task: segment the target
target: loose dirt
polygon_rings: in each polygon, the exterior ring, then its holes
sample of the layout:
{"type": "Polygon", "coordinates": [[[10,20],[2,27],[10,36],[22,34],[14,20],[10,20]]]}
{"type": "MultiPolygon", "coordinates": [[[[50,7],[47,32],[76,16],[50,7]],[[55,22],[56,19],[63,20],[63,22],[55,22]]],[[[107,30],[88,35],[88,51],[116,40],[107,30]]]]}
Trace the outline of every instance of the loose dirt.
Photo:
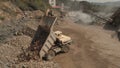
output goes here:
{"type": "MultiPolygon", "coordinates": [[[[3,68],[7,68],[5,67],[12,68],[20,68],[24,67],[33,68],[60,68],[58,67],[67,68],[120,68],[120,43],[114,36],[113,38],[114,32],[105,30],[101,27],[100,26],[88,25],[83,25],[70,22],[72,21],[66,20],[68,21],[59,22],[54,26],[55,30],[59,30],[63,31],[63,33],[71,37],[73,41],[73,44],[71,45],[70,46],[71,49],[70,49],[69,53],[61,54],[56,56],[55,59],[53,59],[54,62],[51,61],[47,62],[34,61],[24,62],[19,63],[15,60],[18,60],[17,56],[22,52],[23,52],[22,48],[26,49],[27,48],[28,48],[32,40],[33,39],[29,36],[25,35],[15,36],[11,37],[11,36],[6,39],[8,41],[4,41],[4,43],[1,43],[0,46],[0,67],[3,68]]],[[[32,24],[32,22],[26,24],[26,26],[27,26],[33,29],[37,29],[37,26],[34,20],[32,24]]],[[[1,34],[3,34],[4,31],[5,33],[5,34],[9,36],[9,31],[7,34],[4,30],[1,34]]]]}
{"type": "Polygon", "coordinates": [[[112,37],[113,34],[114,36],[114,32],[105,30],[103,28],[99,26],[87,25],[83,25],[72,23],[68,21],[64,22],[58,26],[56,27],[59,28],[55,30],[60,30],[67,35],[71,37],[72,37],[73,41],[73,44],[70,46],[71,48],[70,52],[65,54],[59,55],[56,57],[55,57],[54,61],[58,62],[63,68],[120,68],[120,53],[119,55],[120,49],[120,44],[117,39],[112,37]]]}

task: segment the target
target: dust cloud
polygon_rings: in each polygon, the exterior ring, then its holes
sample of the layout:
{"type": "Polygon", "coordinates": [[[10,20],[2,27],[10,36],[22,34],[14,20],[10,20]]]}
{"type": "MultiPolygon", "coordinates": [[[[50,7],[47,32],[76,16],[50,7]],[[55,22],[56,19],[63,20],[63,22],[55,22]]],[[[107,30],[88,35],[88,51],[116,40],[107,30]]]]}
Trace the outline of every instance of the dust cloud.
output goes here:
{"type": "Polygon", "coordinates": [[[69,19],[76,23],[89,24],[91,24],[94,20],[94,18],[90,15],[81,11],[81,10],[77,11],[72,11],[68,13],[68,17],[71,18],[69,19]]]}

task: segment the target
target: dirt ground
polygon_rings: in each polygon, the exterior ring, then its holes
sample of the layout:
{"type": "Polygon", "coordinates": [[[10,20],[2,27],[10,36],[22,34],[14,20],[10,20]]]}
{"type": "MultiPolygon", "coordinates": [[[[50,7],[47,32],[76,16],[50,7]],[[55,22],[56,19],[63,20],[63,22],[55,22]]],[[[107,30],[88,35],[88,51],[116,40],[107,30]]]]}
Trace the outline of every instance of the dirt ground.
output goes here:
{"type": "MultiPolygon", "coordinates": [[[[5,42],[5,44],[1,44],[0,49],[0,67],[3,68],[14,68],[10,65],[15,65],[16,67],[17,68],[22,68],[22,66],[24,66],[30,68],[60,68],[58,67],[65,68],[120,68],[120,43],[117,39],[115,35],[114,31],[111,31],[105,30],[100,26],[89,25],[85,25],[73,23],[71,21],[67,20],[68,21],[59,22],[54,26],[55,30],[59,30],[63,31],[63,33],[71,37],[73,41],[73,44],[71,45],[70,46],[71,49],[70,49],[69,53],[61,54],[56,56],[55,59],[52,60],[55,62],[40,62],[34,61],[26,62],[22,62],[16,65],[17,62],[14,62],[18,59],[17,57],[22,51],[21,47],[26,48],[28,47],[32,39],[31,37],[25,35],[19,36],[15,36],[11,38],[7,38],[8,42],[5,42]]],[[[33,22],[29,22],[29,23],[25,25],[31,27],[32,29],[36,29],[37,24],[33,22]]]]}
{"type": "Polygon", "coordinates": [[[115,33],[112,31],[108,31],[103,29],[102,27],[98,26],[88,25],[90,26],[86,25],[83,25],[72,23],[68,21],[66,22],[64,22],[58,26],[56,27],[59,28],[55,30],[60,30],[67,35],[71,37],[72,37],[73,41],[73,43],[74,44],[70,45],[71,49],[69,53],[59,55],[55,57],[54,61],[55,61],[60,64],[63,68],[120,68],[120,42],[118,42],[117,38],[116,40],[115,33]]]}
{"type": "Polygon", "coordinates": [[[26,58],[22,55],[20,55],[25,53],[27,48],[29,47],[32,40],[32,39],[31,35],[34,35],[34,32],[37,28],[39,21],[33,20],[26,20],[21,22],[17,20],[18,21],[8,22],[0,24],[0,29],[1,27],[0,32],[0,68],[60,68],[59,64],[56,63],[52,61],[41,61],[38,59],[39,60],[35,60],[25,61],[24,58],[26,58]],[[24,33],[22,34],[18,34],[21,33],[21,30],[25,31],[25,34],[24,33]],[[22,58],[22,62],[21,60],[22,58]],[[24,29],[25,27],[25,30],[24,29]]]}

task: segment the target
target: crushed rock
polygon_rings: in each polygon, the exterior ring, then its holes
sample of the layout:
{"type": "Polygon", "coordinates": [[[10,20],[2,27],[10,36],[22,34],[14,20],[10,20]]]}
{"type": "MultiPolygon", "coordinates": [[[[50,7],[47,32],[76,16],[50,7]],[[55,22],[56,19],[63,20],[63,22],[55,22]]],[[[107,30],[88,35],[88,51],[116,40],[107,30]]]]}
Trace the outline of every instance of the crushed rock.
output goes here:
{"type": "Polygon", "coordinates": [[[31,61],[29,62],[25,62],[15,65],[16,68],[62,68],[59,66],[60,65],[56,63],[51,61],[47,62],[49,61],[37,62],[39,61],[31,61]]]}
{"type": "Polygon", "coordinates": [[[18,55],[22,53],[24,51],[21,49],[25,49],[28,48],[32,39],[32,38],[28,36],[23,35],[21,36],[16,36],[12,38],[7,39],[7,41],[5,43],[0,45],[0,68],[60,68],[59,64],[56,63],[51,61],[38,61],[32,60],[25,62],[18,62],[18,55]]]}

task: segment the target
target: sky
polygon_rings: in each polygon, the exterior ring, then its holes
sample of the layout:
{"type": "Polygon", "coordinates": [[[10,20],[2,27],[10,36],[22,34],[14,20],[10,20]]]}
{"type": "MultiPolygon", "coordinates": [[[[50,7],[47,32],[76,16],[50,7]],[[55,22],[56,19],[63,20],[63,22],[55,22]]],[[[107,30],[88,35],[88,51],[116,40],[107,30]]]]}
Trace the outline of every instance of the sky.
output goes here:
{"type": "Polygon", "coordinates": [[[111,2],[120,1],[120,0],[77,0],[80,1],[85,1],[96,2],[111,2]]]}

